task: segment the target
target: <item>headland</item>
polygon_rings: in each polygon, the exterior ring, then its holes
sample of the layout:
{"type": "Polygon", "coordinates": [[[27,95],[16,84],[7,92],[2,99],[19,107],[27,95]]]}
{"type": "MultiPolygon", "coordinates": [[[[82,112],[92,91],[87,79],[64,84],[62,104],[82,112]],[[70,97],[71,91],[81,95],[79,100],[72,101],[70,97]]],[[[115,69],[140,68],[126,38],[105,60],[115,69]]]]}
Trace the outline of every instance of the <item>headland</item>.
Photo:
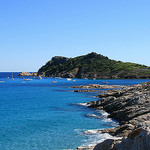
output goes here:
{"type": "MultiPolygon", "coordinates": [[[[81,150],[146,150],[150,149],[150,81],[145,83],[129,86],[124,86],[117,89],[108,90],[108,91],[105,90],[100,94],[96,97],[100,98],[99,100],[90,102],[88,103],[88,107],[96,109],[103,110],[109,113],[109,117],[115,120],[119,121],[119,126],[112,129],[110,128],[102,130],[98,130],[97,133],[108,133],[113,136],[117,137],[121,137],[121,139],[108,139],[103,142],[91,147],[79,147],[76,149],[81,150]]],[[[87,88],[89,89],[95,87],[95,85],[90,85],[86,86],[82,86],[74,87],[75,88],[87,88]]],[[[103,90],[105,86],[107,87],[108,85],[103,85],[103,90]]],[[[81,90],[77,92],[82,92],[82,90],[81,90]]],[[[97,85],[97,87],[101,87],[99,86],[97,85]]]]}

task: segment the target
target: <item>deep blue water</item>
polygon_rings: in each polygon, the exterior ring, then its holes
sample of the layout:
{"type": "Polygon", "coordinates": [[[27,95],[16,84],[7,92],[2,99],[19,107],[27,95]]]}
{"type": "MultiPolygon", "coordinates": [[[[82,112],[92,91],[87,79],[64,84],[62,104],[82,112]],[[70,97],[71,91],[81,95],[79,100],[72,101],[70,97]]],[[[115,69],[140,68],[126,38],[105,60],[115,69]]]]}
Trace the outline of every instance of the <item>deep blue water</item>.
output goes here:
{"type": "Polygon", "coordinates": [[[16,76],[18,73],[13,74],[15,79],[13,81],[11,78],[12,73],[8,73],[0,73],[0,81],[4,81],[4,83],[0,83],[0,150],[58,150],[69,149],[74,149],[79,146],[86,146],[94,143],[98,140],[102,139],[107,138],[108,135],[104,134],[86,134],[86,130],[93,132],[97,129],[102,129],[117,126],[117,123],[110,119],[107,119],[104,112],[88,108],[85,106],[79,105],[85,102],[91,101],[98,99],[92,96],[99,95],[95,92],[89,93],[77,93],[73,92],[71,86],[75,85],[98,84],[102,84],[103,81],[110,82],[107,84],[124,85],[128,85],[137,84],[143,82],[149,81],[150,80],[97,80],[75,79],[75,82],[64,79],[45,78],[41,80],[35,79],[31,81],[25,81],[21,78],[16,76]],[[95,115],[101,116],[101,119],[96,119],[95,115]],[[52,83],[52,81],[57,81],[57,83],[52,83]]]}

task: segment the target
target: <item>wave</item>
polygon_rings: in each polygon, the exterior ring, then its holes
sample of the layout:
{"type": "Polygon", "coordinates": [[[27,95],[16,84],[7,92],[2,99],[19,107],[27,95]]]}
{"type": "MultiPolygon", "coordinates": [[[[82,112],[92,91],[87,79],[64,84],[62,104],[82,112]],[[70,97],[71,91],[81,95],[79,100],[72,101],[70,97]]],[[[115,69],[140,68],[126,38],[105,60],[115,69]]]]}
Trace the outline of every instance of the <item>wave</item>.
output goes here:
{"type": "Polygon", "coordinates": [[[89,104],[84,102],[85,103],[78,103],[75,105],[87,106],[87,107],[90,106],[89,104]]]}
{"type": "MultiPolygon", "coordinates": [[[[97,113],[105,117],[106,117],[110,114],[102,110],[96,110],[97,113]]],[[[91,105],[89,104],[84,102],[82,103],[77,103],[74,105],[85,106],[87,107],[91,105]]]]}
{"type": "MultiPolygon", "coordinates": [[[[119,124],[110,118],[108,118],[109,113],[106,112],[102,110],[95,110],[95,114],[85,114],[84,117],[92,118],[99,119],[100,119],[104,122],[110,122],[115,124],[119,124]]],[[[88,107],[90,104],[83,102],[85,103],[76,103],[75,105],[88,107]]]]}
{"type": "MultiPolygon", "coordinates": [[[[109,113],[106,112],[102,110],[95,110],[90,114],[85,114],[84,117],[92,118],[96,119],[100,119],[101,121],[100,120],[101,126],[103,128],[97,129],[91,129],[87,130],[83,129],[75,129],[75,133],[76,132],[81,135],[86,137],[82,141],[83,144],[78,147],[89,147],[97,144],[104,141],[104,140],[109,139],[119,139],[116,137],[114,137],[107,133],[100,133],[100,130],[105,129],[106,126],[107,126],[113,127],[118,126],[118,123],[117,123],[110,118],[108,118],[109,113]],[[107,125],[105,126],[105,123],[107,125]]],[[[84,106],[86,107],[89,105],[86,103],[77,103],[76,105],[84,106]]]]}
{"type": "Polygon", "coordinates": [[[85,117],[98,119],[102,119],[102,117],[94,114],[87,114],[83,116],[85,116],[85,117]]]}
{"type": "Polygon", "coordinates": [[[92,134],[88,135],[88,138],[82,141],[84,143],[80,146],[83,147],[85,147],[92,146],[104,141],[104,140],[109,139],[118,139],[118,137],[114,137],[107,133],[95,133],[97,134],[92,134]]]}
{"type": "Polygon", "coordinates": [[[96,129],[94,130],[89,130],[83,131],[83,133],[88,134],[94,134],[98,133],[98,130],[96,129]]]}
{"type": "Polygon", "coordinates": [[[106,112],[102,110],[98,110],[98,114],[99,112],[102,116],[107,117],[108,117],[109,113],[106,112]]]}
{"type": "Polygon", "coordinates": [[[86,139],[82,140],[82,144],[83,143],[80,147],[87,147],[92,146],[104,141],[104,140],[109,139],[120,139],[120,138],[109,135],[111,134],[105,133],[100,133],[98,129],[95,129],[91,130],[93,129],[87,130],[75,129],[75,130],[78,134],[82,134],[83,136],[83,133],[86,137],[86,139]]]}
{"type": "Polygon", "coordinates": [[[112,118],[107,118],[107,115],[103,115],[97,114],[99,115],[93,114],[85,114],[84,117],[96,119],[101,119],[102,122],[109,123],[113,124],[113,126],[118,126],[118,123],[111,119],[112,118]]]}

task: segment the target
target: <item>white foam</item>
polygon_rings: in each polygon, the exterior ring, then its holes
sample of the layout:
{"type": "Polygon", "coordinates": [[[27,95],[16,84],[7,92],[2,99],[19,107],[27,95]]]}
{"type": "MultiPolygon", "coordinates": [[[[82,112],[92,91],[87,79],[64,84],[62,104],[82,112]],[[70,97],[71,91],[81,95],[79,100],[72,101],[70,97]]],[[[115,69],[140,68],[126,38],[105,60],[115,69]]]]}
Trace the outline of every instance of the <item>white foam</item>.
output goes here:
{"type": "Polygon", "coordinates": [[[103,118],[94,114],[88,114],[85,116],[95,118],[101,119],[103,118]]]}
{"type": "Polygon", "coordinates": [[[88,107],[90,105],[86,103],[77,103],[77,105],[86,106],[88,107]]]}
{"type": "Polygon", "coordinates": [[[94,130],[89,130],[83,131],[83,133],[88,134],[95,134],[99,131],[96,129],[94,130]]]}
{"type": "Polygon", "coordinates": [[[93,117],[97,117],[97,115],[93,114],[87,114],[87,116],[93,117]]]}
{"type": "MultiPolygon", "coordinates": [[[[121,138],[111,136],[110,134],[106,133],[101,133],[97,131],[102,130],[102,128],[100,129],[92,129],[88,130],[76,129],[75,130],[77,133],[82,135],[86,137],[85,140],[82,141],[83,144],[79,147],[87,147],[95,145],[102,142],[107,139],[119,139],[121,138]]],[[[119,123],[117,123],[110,118],[108,118],[109,113],[106,112],[102,110],[96,110],[96,114],[87,114],[88,117],[90,117],[102,119],[103,122],[107,122],[114,123],[114,127],[119,125],[117,124],[119,123]],[[97,114],[99,115],[96,115],[97,114]]],[[[86,103],[78,103],[78,105],[85,106],[85,107],[90,106],[86,103]]]]}
{"type": "Polygon", "coordinates": [[[82,147],[87,147],[95,145],[102,142],[107,139],[121,139],[121,137],[116,137],[109,135],[111,134],[105,133],[100,133],[98,129],[92,129],[86,130],[78,129],[73,130],[75,131],[79,134],[81,134],[81,135],[86,137],[86,139],[82,140],[82,142],[83,144],[79,146],[82,147]]]}
{"type": "Polygon", "coordinates": [[[84,131],[80,129],[79,129],[75,129],[73,130],[79,134],[80,134],[84,131]]]}
{"type": "Polygon", "coordinates": [[[106,112],[101,110],[101,115],[105,116],[106,117],[110,114],[106,112]]]}
{"type": "Polygon", "coordinates": [[[120,139],[118,137],[114,137],[107,133],[97,133],[95,134],[89,134],[87,135],[87,139],[82,141],[84,143],[80,146],[83,147],[85,147],[92,146],[104,141],[104,140],[109,139],[120,139]]]}

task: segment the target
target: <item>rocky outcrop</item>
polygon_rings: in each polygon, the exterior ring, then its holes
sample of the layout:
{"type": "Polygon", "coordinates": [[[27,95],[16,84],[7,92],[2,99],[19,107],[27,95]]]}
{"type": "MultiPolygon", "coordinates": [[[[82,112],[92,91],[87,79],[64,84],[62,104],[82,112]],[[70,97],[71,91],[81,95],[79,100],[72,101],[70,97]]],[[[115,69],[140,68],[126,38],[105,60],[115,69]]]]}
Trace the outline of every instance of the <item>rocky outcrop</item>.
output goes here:
{"type": "Polygon", "coordinates": [[[37,72],[32,73],[26,72],[22,72],[17,75],[19,76],[37,76],[37,72]]]}
{"type": "Polygon", "coordinates": [[[88,106],[92,108],[105,110],[106,111],[111,114],[108,117],[112,118],[119,121],[120,125],[120,126],[113,128],[115,129],[110,129],[100,130],[97,132],[104,133],[108,133],[114,136],[123,137],[123,139],[121,140],[114,140],[110,139],[103,141],[105,142],[100,143],[94,147],[94,150],[146,150],[150,149],[150,82],[146,82],[148,83],[144,83],[136,85],[123,87],[121,89],[115,90],[117,89],[110,90],[98,95],[97,97],[102,98],[97,101],[93,101],[88,103],[88,106]]]}
{"type": "MultiPolygon", "coordinates": [[[[120,125],[120,131],[124,132],[123,131],[121,128],[124,127],[121,125],[125,125],[126,127],[130,125],[137,126],[142,123],[146,121],[150,121],[150,82],[146,82],[148,83],[145,83],[138,85],[123,87],[122,89],[118,90],[112,90],[99,95],[97,96],[100,97],[101,97],[101,99],[97,101],[89,103],[87,103],[91,105],[89,107],[95,108],[98,109],[102,109],[110,113],[109,117],[119,121],[121,126],[120,125]]],[[[116,136],[118,130],[116,130],[116,136]]],[[[150,124],[148,124],[149,126],[150,128],[150,124]]],[[[111,128],[110,131],[112,132],[111,128]]],[[[127,128],[123,129],[126,130],[126,129],[127,128]]]]}
{"type": "Polygon", "coordinates": [[[74,77],[73,73],[64,73],[60,75],[62,76],[60,77],[67,78],[73,78],[74,77]]]}
{"type": "Polygon", "coordinates": [[[140,128],[133,130],[130,135],[126,138],[120,139],[122,140],[118,139],[117,140],[113,139],[108,139],[103,142],[96,145],[93,149],[94,150],[149,150],[150,148],[150,132],[149,130],[145,130],[141,128],[140,128]]]}
{"type": "Polygon", "coordinates": [[[149,150],[150,148],[150,131],[144,131],[140,133],[136,136],[134,137],[136,138],[130,139],[131,138],[122,139],[122,141],[119,146],[118,150],[149,150]]]}
{"type": "Polygon", "coordinates": [[[130,124],[123,124],[125,125],[121,125],[119,126],[114,128],[110,128],[98,131],[101,133],[108,133],[113,136],[126,137],[130,134],[128,133],[132,133],[130,132],[134,129],[134,125],[130,124]]]}
{"type": "Polygon", "coordinates": [[[76,86],[72,86],[72,88],[76,88],[87,89],[112,89],[117,88],[121,88],[124,86],[112,85],[106,85],[94,84],[90,84],[88,85],[84,85],[76,86]]]}
{"type": "Polygon", "coordinates": [[[92,90],[88,89],[86,90],[73,90],[73,92],[94,92],[98,90],[92,90]]]}
{"type": "Polygon", "coordinates": [[[119,145],[121,141],[119,140],[112,139],[108,139],[103,142],[96,145],[93,150],[118,150],[119,145]]]}
{"type": "Polygon", "coordinates": [[[38,75],[43,76],[43,74],[48,77],[64,77],[69,78],[67,77],[76,78],[87,78],[94,79],[92,78],[103,79],[113,79],[111,78],[118,79],[125,79],[144,78],[150,78],[150,67],[143,65],[132,63],[127,63],[119,61],[112,60],[105,56],[93,52],[86,55],[76,57],[72,58],[68,58],[60,56],[56,56],[54,57],[38,70],[38,75]]]}

